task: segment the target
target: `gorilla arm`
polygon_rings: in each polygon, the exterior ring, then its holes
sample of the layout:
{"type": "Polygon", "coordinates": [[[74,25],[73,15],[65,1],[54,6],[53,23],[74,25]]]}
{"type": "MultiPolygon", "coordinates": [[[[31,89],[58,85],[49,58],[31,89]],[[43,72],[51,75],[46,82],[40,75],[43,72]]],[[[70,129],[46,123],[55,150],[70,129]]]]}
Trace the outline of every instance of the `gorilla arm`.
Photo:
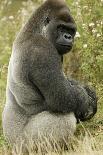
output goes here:
{"type": "MultiPolygon", "coordinates": [[[[82,113],[83,110],[80,108],[78,108],[78,111],[81,111],[81,115],[77,116],[79,118],[76,118],[82,121],[86,121],[90,119],[96,114],[97,110],[97,98],[96,93],[94,89],[89,87],[88,85],[80,84],[80,82],[73,79],[67,78],[68,82],[72,84],[70,85],[72,85],[80,87],[80,90],[81,88],[84,92],[84,89],[87,93],[90,99],[89,102],[90,100],[88,108],[88,112],[85,114],[82,113]]],[[[84,108],[83,106],[82,108],[84,108]]]]}
{"type": "Polygon", "coordinates": [[[77,107],[80,106],[82,107],[83,105],[85,111],[84,114],[86,111],[88,106],[89,100],[88,96],[85,90],[84,91],[75,86],[75,87],[71,85],[64,76],[62,70],[61,63],[61,59],[55,48],[54,48],[50,46],[48,48],[46,47],[39,47],[41,46],[38,47],[33,49],[31,56],[30,62],[32,62],[30,66],[30,77],[33,84],[36,85],[41,92],[44,97],[46,102],[45,109],[46,110],[48,110],[52,112],[63,113],[76,112],[77,107]],[[34,57],[33,55],[34,53],[34,57]]]}

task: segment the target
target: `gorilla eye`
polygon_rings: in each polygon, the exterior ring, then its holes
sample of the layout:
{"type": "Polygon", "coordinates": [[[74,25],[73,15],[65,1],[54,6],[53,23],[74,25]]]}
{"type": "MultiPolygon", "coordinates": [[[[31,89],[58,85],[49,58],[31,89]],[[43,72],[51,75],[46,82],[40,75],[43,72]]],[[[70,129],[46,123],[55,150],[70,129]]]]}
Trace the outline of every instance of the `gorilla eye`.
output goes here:
{"type": "Polygon", "coordinates": [[[49,24],[50,20],[49,17],[46,17],[45,22],[44,20],[45,25],[49,24]]]}
{"type": "Polygon", "coordinates": [[[76,32],[76,29],[74,28],[70,28],[69,31],[70,34],[74,36],[75,36],[76,32]]]}

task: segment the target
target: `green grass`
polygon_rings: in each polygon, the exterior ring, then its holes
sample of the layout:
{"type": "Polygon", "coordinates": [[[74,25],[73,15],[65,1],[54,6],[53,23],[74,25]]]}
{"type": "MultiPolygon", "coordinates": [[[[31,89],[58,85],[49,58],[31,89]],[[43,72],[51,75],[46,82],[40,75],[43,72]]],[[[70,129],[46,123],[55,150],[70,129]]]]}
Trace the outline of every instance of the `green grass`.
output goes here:
{"type": "MultiPolygon", "coordinates": [[[[96,150],[100,150],[99,149],[103,151],[103,1],[101,0],[67,0],[67,2],[69,6],[77,24],[79,35],[76,37],[75,42],[74,49],[73,47],[72,53],[66,55],[64,59],[64,70],[67,76],[71,76],[78,80],[83,81],[96,88],[96,89],[98,96],[98,111],[95,117],[91,120],[83,124],[86,130],[89,131],[94,138],[96,142],[96,145],[98,145],[98,149],[96,150]]],[[[5,92],[7,76],[7,72],[8,64],[12,49],[12,44],[15,37],[15,36],[21,27],[28,18],[33,10],[37,7],[34,2],[36,1],[21,1],[11,0],[5,1],[7,0],[1,0],[0,3],[0,148],[2,148],[5,143],[2,133],[1,115],[2,113],[3,107],[5,103],[5,92]]],[[[81,133],[81,131],[84,136],[85,131],[82,125],[78,125],[77,131],[76,133],[76,137],[80,138],[81,133]]]]}

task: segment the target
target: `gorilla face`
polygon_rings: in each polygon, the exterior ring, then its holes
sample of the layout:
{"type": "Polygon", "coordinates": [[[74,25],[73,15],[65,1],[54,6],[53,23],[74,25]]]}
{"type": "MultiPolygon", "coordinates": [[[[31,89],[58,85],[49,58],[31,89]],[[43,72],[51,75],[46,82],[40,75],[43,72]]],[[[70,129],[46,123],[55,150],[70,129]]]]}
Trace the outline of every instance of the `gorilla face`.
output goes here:
{"type": "Polygon", "coordinates": [[[44,27],[46,33],[46,37],[51,41],[57,50],[59,54],[63,55],[64,54],[68,52],[72,49],[74,41],[74,37],[76,33],[76,25],[74,21],[74,20],[70,14],[69,10],[68,9],[67,7],[66,14],[64,11],[61,15],[61,10],[59,15],[58,13],[56,18],[56,16],[54,17],[48,17],[51,15],[48,15],[44,21],[45,26],[44,27]]]}
{"type": "Polygon", "coordinates": [[[57,33],[56,46],[57,51],[61,54],[63,54],[71,50],[73,45],[75,33],[75,28],[74,28],[70,26],[66,27],[65,25],[59,25],[57,29],[57,33]]]}

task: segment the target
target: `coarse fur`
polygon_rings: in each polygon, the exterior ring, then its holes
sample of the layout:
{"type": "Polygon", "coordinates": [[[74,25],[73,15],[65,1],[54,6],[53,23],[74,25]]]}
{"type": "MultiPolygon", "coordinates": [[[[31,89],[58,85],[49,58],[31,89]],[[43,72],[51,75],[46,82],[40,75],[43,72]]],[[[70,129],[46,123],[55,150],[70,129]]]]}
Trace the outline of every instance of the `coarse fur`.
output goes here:
{"type": "Polygon", "coordinates": [[[66,5],[64,1],[60,0],[55,1],[53,0],[48,0],[43,4],[41,5],[31,17],[20,32],[14,42],[13,47],[12,53],[9,64],[6,97],[6,104],[4,109],[2,118],[3,122],[3,131],[6,138],[11,144],[15,144],[19,138],[24,138],[27,142],[32,136],[34,142],[39,139],[39,135],[45,136],[48,138],[51,132],[53,137],[58,141],[61,141],[73,135],[76,129],[76,121],[79,119],[84,121],[91,118],[96,113],[97,107],[97,102],[95,92],[88,87],[83,86],[79,84],[75,81],[68,79],[64,76],[62,69],[62,60],[63,54],[67,53],[72,47],[76,30],[76,26],[73,18],[70,13],[70,11],[66,5]]]}

